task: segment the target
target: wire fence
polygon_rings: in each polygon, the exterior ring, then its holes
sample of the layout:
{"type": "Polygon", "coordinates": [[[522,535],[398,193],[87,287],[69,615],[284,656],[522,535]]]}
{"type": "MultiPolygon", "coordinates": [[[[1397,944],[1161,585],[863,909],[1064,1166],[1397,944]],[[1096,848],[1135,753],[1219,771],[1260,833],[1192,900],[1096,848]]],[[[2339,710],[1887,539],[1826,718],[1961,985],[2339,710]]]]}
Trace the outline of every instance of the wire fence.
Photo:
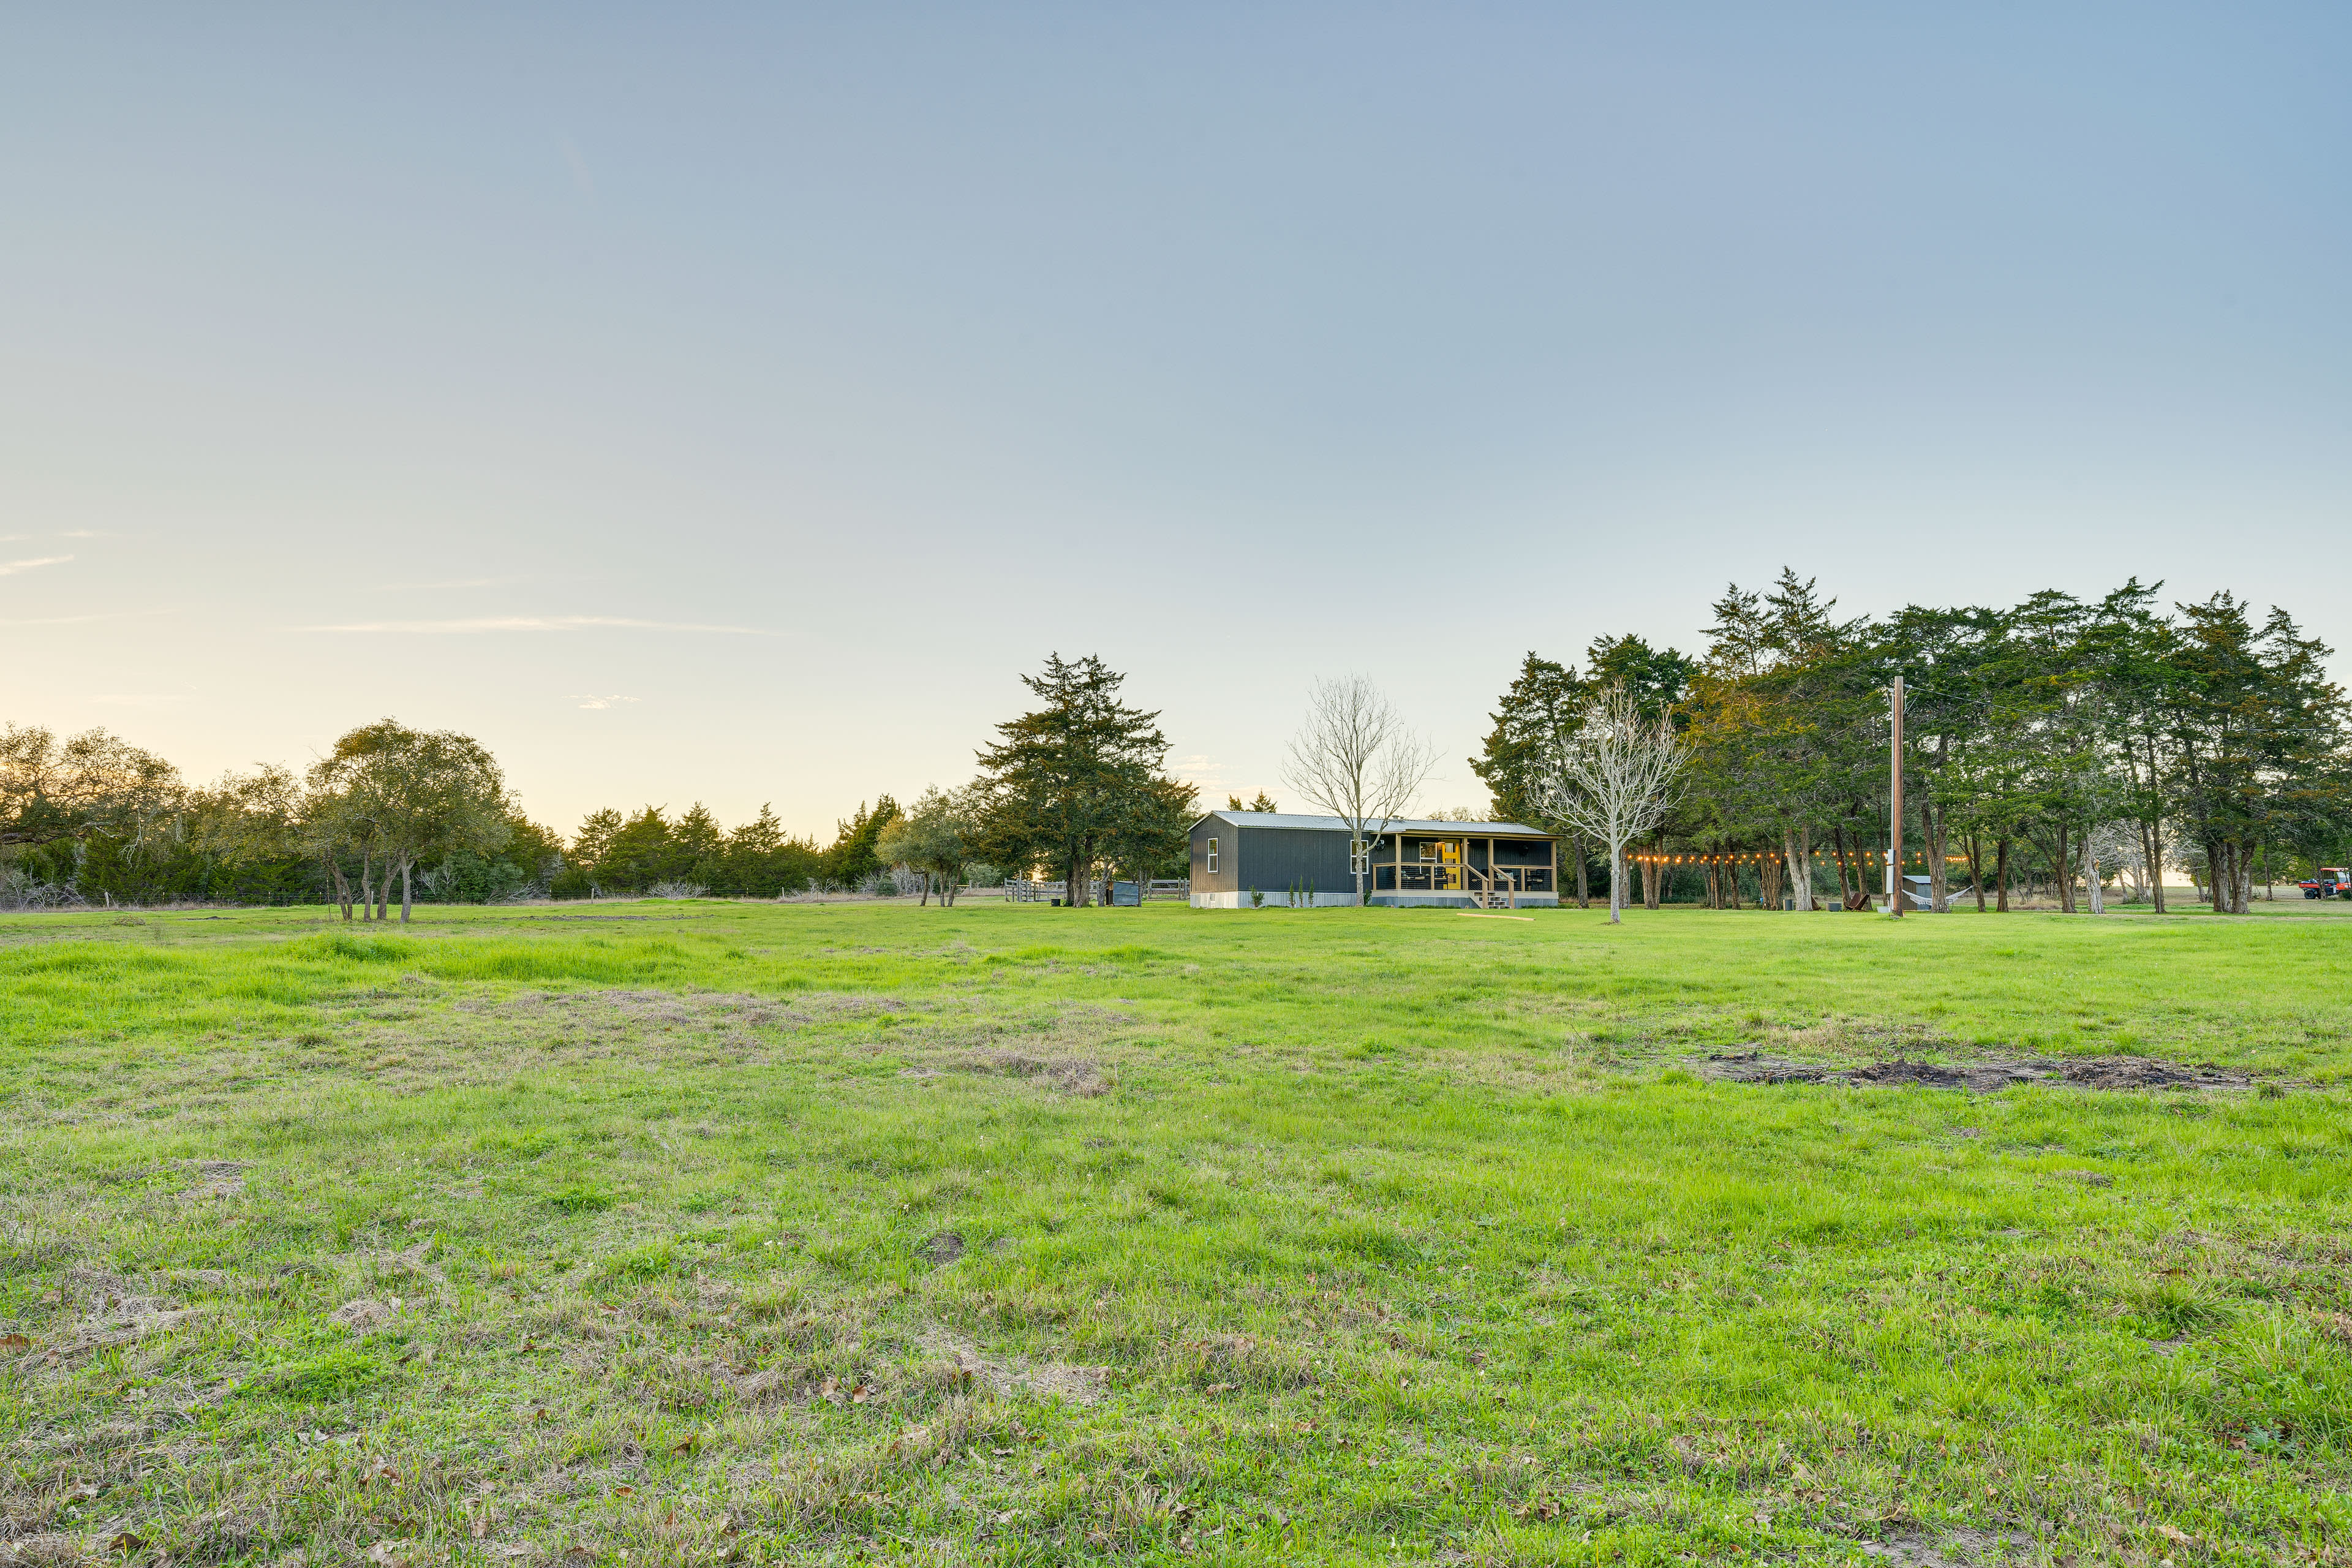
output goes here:
{"type": "MultiPolygon", "coordinates": [[[[1089,901],[1101,904],[1133,902],[1147,899],[1189,899],[1191,889],[1189,879],[1156,879],[1144,883],[1104,878],[1087,883],[1089,901]]],[[[1069,899],[1067,880],[1052,880],[1008,879],[1003,885],[1003,895],[1007,902],[1051,902],[1069,899]]]]}

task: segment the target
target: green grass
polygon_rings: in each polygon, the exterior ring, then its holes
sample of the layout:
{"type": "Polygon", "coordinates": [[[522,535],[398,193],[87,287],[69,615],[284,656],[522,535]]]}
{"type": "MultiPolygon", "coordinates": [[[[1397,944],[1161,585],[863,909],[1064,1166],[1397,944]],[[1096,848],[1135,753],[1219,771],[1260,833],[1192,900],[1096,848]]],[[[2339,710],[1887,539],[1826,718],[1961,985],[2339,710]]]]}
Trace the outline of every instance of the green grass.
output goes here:
{"type": "Polygon", "coordinates": [[[464,1562],[793,1563],[1866,1561],[1864,1545],[2032,1563],[2343,1561],[2352,1381],[2346,1011],[2352,921],[1857,916],[1561,911],[1515,921],[1431,913],[646,903],[433,912],[405,932],[326,924],[316,912],[0,918],[0,1334],[6,1531],[46,1550],[217,1563],[464,1562]],[[2035,1086],[1995,1093],[1709,1082],[1706,1054],[1752,1047],[1799,1058],[2140,1055],[2230,1067],[2260,1091],[2105,1093],[2035,1086]]]}

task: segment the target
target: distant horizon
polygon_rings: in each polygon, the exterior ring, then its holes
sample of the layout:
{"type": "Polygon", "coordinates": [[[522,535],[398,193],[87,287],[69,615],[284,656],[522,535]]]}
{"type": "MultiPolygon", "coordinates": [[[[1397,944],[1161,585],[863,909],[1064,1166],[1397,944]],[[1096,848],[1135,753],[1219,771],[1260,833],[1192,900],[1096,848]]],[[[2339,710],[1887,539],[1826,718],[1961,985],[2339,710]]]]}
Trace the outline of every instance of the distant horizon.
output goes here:
{"type": "Polygon", "coordinates": [[[1441,751],[1430,809],[1485,799],[1465,761],[1526,651],[1568,661],[1605,633],[1697,651],[1712,599],[1793,566],[1855,616],[2164,579],[2168,603],[2228,589],[2352,646],[2352,11],[2309,4],[1969,14],[1697,5],[1375,14],[1318,5],[1129,15],[1021,5],[972,13],[804,12],[719,4],[685,14],[47,11],[0,21],[0,717],[73,733],[100,724],[204,779],[266,761],[299,766],[348,729],[384,716],[471,733],[497,752],[533,818],[569,837],[589,810],[703,803],[731,825],[770,802],[793,833],[825,840],[860,802],[959,783],[1047,652],[1099,653],[1167,726],[1171,768],[1214,801],[1269,790],[1315,678],[1365,673],[1441,751]]]}

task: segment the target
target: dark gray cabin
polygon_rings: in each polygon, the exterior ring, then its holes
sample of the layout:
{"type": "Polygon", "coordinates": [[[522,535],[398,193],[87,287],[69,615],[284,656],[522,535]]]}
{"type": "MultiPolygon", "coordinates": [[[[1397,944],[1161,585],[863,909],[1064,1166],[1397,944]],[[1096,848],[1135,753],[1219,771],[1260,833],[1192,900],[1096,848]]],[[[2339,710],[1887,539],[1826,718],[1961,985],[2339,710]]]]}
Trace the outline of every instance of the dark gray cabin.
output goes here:
{"type": "MultiPolygon", "coordinates": [[[[1415,820],[1394,820],[1367,848],[1369,901],[1379,904],[1480,907],[1558,905],[1558,852],[1555,836],[1519,824],[1415,820]]],[[[1227,811],[1206,814],[1191,827],[1191,902],[1194,908],[1234,909],[1349,904],[1354,898],[1349,826],[1339,816],[1227,811]]]]}

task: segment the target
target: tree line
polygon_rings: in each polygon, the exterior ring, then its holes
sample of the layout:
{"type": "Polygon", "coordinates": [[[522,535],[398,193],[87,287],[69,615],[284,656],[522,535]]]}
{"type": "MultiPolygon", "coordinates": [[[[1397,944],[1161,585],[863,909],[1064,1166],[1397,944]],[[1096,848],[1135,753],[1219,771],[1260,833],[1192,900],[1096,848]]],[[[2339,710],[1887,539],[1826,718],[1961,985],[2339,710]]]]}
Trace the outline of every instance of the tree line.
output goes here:
{"type": "MultiPolygon", "coordinates": [[[[1814,583],[1786,570],[1769,590],[1729,588],[1713,605],[1706,651],[1695,658],[1627,637],[1596,640],[1580,668],[1529,654],[1499,703],[1475,768],[1493,794],[1498,816],[1538,818],[1545,763],[1586,721],[1601,693],[1617,691],[1677,732],[1687,756],[1675,802],[1635,858],[1644,904],[1685,891],[1718,906],[1748,897],[1805,909],[1823,891],[1851,908],[1868,907],[1891,826],[1889,689],[1899,675],[1905,689],[1905,872],[1927,877],[1935,908],[1947,907],[1958,867],[1978,907],[2005,910],[2020,884],[2045,886],[2069,911],[2120,874],[2164,908],[2163,868],[2185,868],[2216,910],[2243,912],[2258,877],[2286,879],[2343,858],[2352,839],[2352,768],[2347,768],[2345,695],[2324,668],[2329,650],[2275,607],[2263,616],[2230,593],[2166,606],[2158,585],[2131,581],[2095,601],[2049,590],[2007,608],[1908,606],[1885,618],[1840,617],[1814,583]]],[[[1606,868],[1588,864],[1589,841],[1573,853],[1580,902],[1606,868]]]]}
{"type": "Polygon", "coordinates": [[[1055,653],[1037,674],[1020,678],[1034,700],[1029,710],[995,725],[996,740],[976,752],[977,775],[959,787],[929,786],[906,805],[886,794],[839,824],[832,846],[786,837],[765,808],[754,822],[725,833],[699,805],[673,821],[653,806],[625,819],[612,810],[591,815],[572,842],[568,864],[550,885],[554,897],[667,889],[766,897],[808,889],[907,893],[950,904],[964,888],[1042,870],[1065,883],[1073,904],[1091,902],[1095,883],[1108,876],[1139,880],[1182,873],[1196,791],[1164,770],[1168,745],[1158,717],[1121,700],[1125,677],[1092,655],[1066,660],[1055,653]]]}
{"type": "MultiPolygon", "coordinates": [[[[1769,590],[1726,589],[1696,658],[1631,636],[1597,638],[1573,666],[1529,652],[1498,704],[1474,770],[1492,793],[1492,814],[1561,831],[1580,904],[1601,887],[1619,903],[1686,897],[1810,908],[1818,893],[1867,908],[1890,833],[1888,687],[1906,686],[1904,837],[1941,909],[1959,867],[1979,906],[2005,909],[2019,887],[2044,887],[2069,910],[2121,872],[2162,907],[2164,867],[2187,868],[2217,910],[2244,911],[2255,880],[2344,862],[2352,834],[2344,693],[2325,673],[2329,651],[2276,608],[2262,616],[2229,593],[2168,606],[2137,579],[2094,601],[2046,591],[2009,608],[1908,606],[1886,618],[1841,617],[1813,583],[1785,571],[1769,590]],[[1643,757],[1653,731],[1671,742],[1673,787],[1596,814],[1604,782],[1643,757]]],[[[1031,703],[996,726],[967,784],[861,804],[827,845],[787,833],[769,807],[730,830],[702,805],[594,811],[568,839],[525,816],[488,750],[468,736],[383,721],[352,730],[303,773],[271,766],[191,786],[170,763],[101,730],[63,739],[40,727],[0,726],[0,902],[333,901],[349,920],[405,919],[414,902],[700,892],[765,898],[824,889],[913,893],[950,902],[966,885],[1044,871],[1084,904],[1099,880],[1182,875],[1197,792],[1168,773],[1160,716],[1124,700],[1125,677],[1097,658],[1052,657],[1024,680],[1031,703]]],[[[1423,784],[1432,756],[1366,682],[1321,682],[1286,775],[1312,806],[1346,817],[1369,842],[1423,784]]]]}
{"type": "Polygon", "coordinates": [[[0,905],[192,902],[335,903],[348,921],[407,920],[415,903],[659,894],[772,898],[815,889],[918,894],[949,902],[964,885],[1044,869],[1070,882],[1073,902],[1088,902],[1097,877],[1181,875],[1195,792],[1165,773],[1166,742],[1157,718],[1119,700],[1124,677],[1092,656],[1070,661],[1055,655],[1027,684],[1036,702],[1001,725],[967,785],[928,789],[908,807],[884,793],[840,823],[831,845],[788,834],[769,806],[730,830],[699,803],[677,815],[660,805],[593,811],[568,839],[525,816],[488,749],[462,733],[420,731],[389,718],[349,731],[302,773],[273,764],[194,786],[168,762],[100,729],[64,738],[43,727],[0,725],[0,905]]]}
{"type": "Polygon", "coordinates": [[[0,908],[118,902],[335,903],[348,920],[405,919],[415,904],[689,892],[770,898],[813,889],[872,887],[889,868],[876,855],[877,841],[902,814],[887,793],[843,824],[832,847],[788,835],[768,805],[751,822],[726,830],[700,803],[675,816],[661,806],[591,812],[570,840],[523,814],[487,747],[456,731],[423,731],[389,719],[347,731],[326,756],[300,773],[274,764],[191,785],[172,763],[100,729],[66,738],[37,726],[0,725],[0,908]]]}
{"type": "Polygon", "coordinates": [[[335,902],[345,920],[386,921],[395,900],[405,922],[419,894],[446,897],[461,883],[515,885],[531,874],[514,862],[554,850],[553,836],[523,817],[488,751],[457,732],[420,731],[389,719],[352,730],[302,774],[275,764],[192,787],[170,763],[100,730],[62,739],[42,727],[0,726],[0,897],[12,905],[110,901],[335,902]]]}

